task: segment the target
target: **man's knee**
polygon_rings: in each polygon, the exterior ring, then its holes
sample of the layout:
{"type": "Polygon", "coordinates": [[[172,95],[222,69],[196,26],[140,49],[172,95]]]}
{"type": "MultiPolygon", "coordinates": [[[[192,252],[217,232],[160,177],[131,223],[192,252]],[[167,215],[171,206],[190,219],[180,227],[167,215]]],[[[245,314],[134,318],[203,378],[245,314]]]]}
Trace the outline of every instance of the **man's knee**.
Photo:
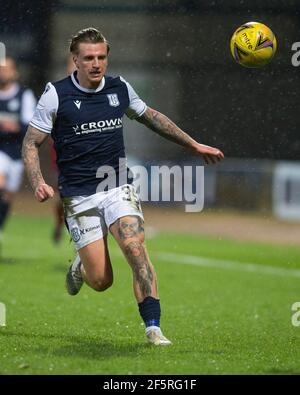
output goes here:
{"type": "Polygon", "coordinates": [[[140,261],[142,259],[143,261],[147,261],[147,257],[144,244],[142,240],[138,239],[127,242],[124,247],[126,255],[129,259],[131,262],[131,260],[136,261],[136,260],[140,261]]]}
{"type": "Polygon", "coordinates": [[[90,282],[93,289],[99,292],[105,291],[107,289],[112,286],[113,282],[113,277],[108,277],[104,278],[100,277],[97,277],[90,282]]]}

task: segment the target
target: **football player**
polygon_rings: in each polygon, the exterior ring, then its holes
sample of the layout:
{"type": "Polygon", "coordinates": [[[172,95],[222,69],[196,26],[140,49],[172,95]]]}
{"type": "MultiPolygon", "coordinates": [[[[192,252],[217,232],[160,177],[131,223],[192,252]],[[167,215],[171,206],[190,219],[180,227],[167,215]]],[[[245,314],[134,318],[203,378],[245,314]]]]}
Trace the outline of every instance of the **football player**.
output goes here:
{"type": "Polygon", "coordinates": [[[41,202],[53,197],[54,192],[51,186],[46,183],[41,173],[38,156],[38,149],[50,133],[54,141],[59,171],[59,189],[63,202],[67,224],[78,253],[67,274],[66,281],[67,291],[72,295],[77,294],[84,282],[96,291],[104,291],[113,284],[113,271],[108,248],[107,239],[108,231],[116,239],[132,270],[133,278],[133,287],[140,314],[146,326],[146,335],[150,343],[157,345],[168,345],[172,343],[164,336],[160,328],[160,302],[155,271],[147,252],[145,244],[144,221],[138,196],[133,186],[125,176],[127,171],[126,165],[120,166],[120,158],[125,158],[122,117],[125,113],[130,119],[135,119],[163,137],[190,149],[195,154],[203,156],[205,161],[215,163],[223,158],[223,154],[219,149],[200,144],[183,131],[164,115],[148,106],[142,101],[129,83],[120,76],[114,78],[106,75],[110,47],[101,32],[93,28],[87,28],[78,32],[72,39],[70,47],[76,67],[76,71],[59,82],[48,83],[29,126],[23,145],[23,155],[26,168],[36,199],[41,202]]]}

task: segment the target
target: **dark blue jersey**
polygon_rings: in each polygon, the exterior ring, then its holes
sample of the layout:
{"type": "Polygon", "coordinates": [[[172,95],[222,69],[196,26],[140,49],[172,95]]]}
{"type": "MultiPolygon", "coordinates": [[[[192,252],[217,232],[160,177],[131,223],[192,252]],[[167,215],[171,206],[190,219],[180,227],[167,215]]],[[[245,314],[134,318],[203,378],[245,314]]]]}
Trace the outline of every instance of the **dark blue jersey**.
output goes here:
{"type": "Polygon", "coordinates": [[[21,152],[22,142],[29,122],[32,116],[36,102],[33,94],[31,90],[20,87],[16,82],[6,91],[0,90],[0,150],[15,160],[21,160],[21,152]],[[6,124],[11,124],[11,123],[16,125],[16,130],[10,132],[6,124]]]}
{"type": "Polygon", "coordinates": [[[130,118],[139,117],[146,109],[146,105],[137,95],[129,84],[121,77],[111,77],[105,76],[96,90],[87,89],[80,86],[76,78],[76,73],[58,82],[47,84],[46,89],[39,102],[33,118],[30,123],[34,127],[44,132],[51,133],[57,156],[57,164],[59,172],[59,188],[61,197],[89,195],[96,193],[98,185],[104,177],[98,170],[105,169],[114,169],[117,176],[117,186],[127,181],[118,179],[120,157],[125,159],[125,153],[123,137],[123,117],[126,113],[130,118]]]}

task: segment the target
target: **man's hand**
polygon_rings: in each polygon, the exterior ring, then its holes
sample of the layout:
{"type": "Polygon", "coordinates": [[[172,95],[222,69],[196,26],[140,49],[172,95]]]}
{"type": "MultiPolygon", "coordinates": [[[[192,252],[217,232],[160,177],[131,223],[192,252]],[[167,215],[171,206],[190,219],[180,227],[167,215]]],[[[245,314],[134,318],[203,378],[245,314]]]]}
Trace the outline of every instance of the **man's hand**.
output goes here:
{"type": "Polygon", "coordinates": [[[212,147],[198,143],[194,148],[194,152],[195,152],[202,155],[206,164],[213,163],[215,163],[219,161],[224,158],[224,155],[222,151],[217,148],[212,147]]]}
{"type": "Polygon", "coordinates": [[[34,193],[36,199],[40,202],[44,202],[50,198],[52,198],[54,195],[54,191],[52,187],[47,184],[43,183],[37,186],[34,193]]]}

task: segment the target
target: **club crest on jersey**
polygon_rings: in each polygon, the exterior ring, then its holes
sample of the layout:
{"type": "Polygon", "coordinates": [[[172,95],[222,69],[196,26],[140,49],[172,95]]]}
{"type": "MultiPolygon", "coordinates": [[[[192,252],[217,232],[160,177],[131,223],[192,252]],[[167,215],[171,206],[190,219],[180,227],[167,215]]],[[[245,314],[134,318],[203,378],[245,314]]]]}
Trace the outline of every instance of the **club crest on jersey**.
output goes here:
{"type": "Polygon", "coordinates": [[[116,94],[107,94],[108,99],[109,101],[109,105],[115,107],[119,106],[120,104],[118,97],[118,95],[116,94]]]}

